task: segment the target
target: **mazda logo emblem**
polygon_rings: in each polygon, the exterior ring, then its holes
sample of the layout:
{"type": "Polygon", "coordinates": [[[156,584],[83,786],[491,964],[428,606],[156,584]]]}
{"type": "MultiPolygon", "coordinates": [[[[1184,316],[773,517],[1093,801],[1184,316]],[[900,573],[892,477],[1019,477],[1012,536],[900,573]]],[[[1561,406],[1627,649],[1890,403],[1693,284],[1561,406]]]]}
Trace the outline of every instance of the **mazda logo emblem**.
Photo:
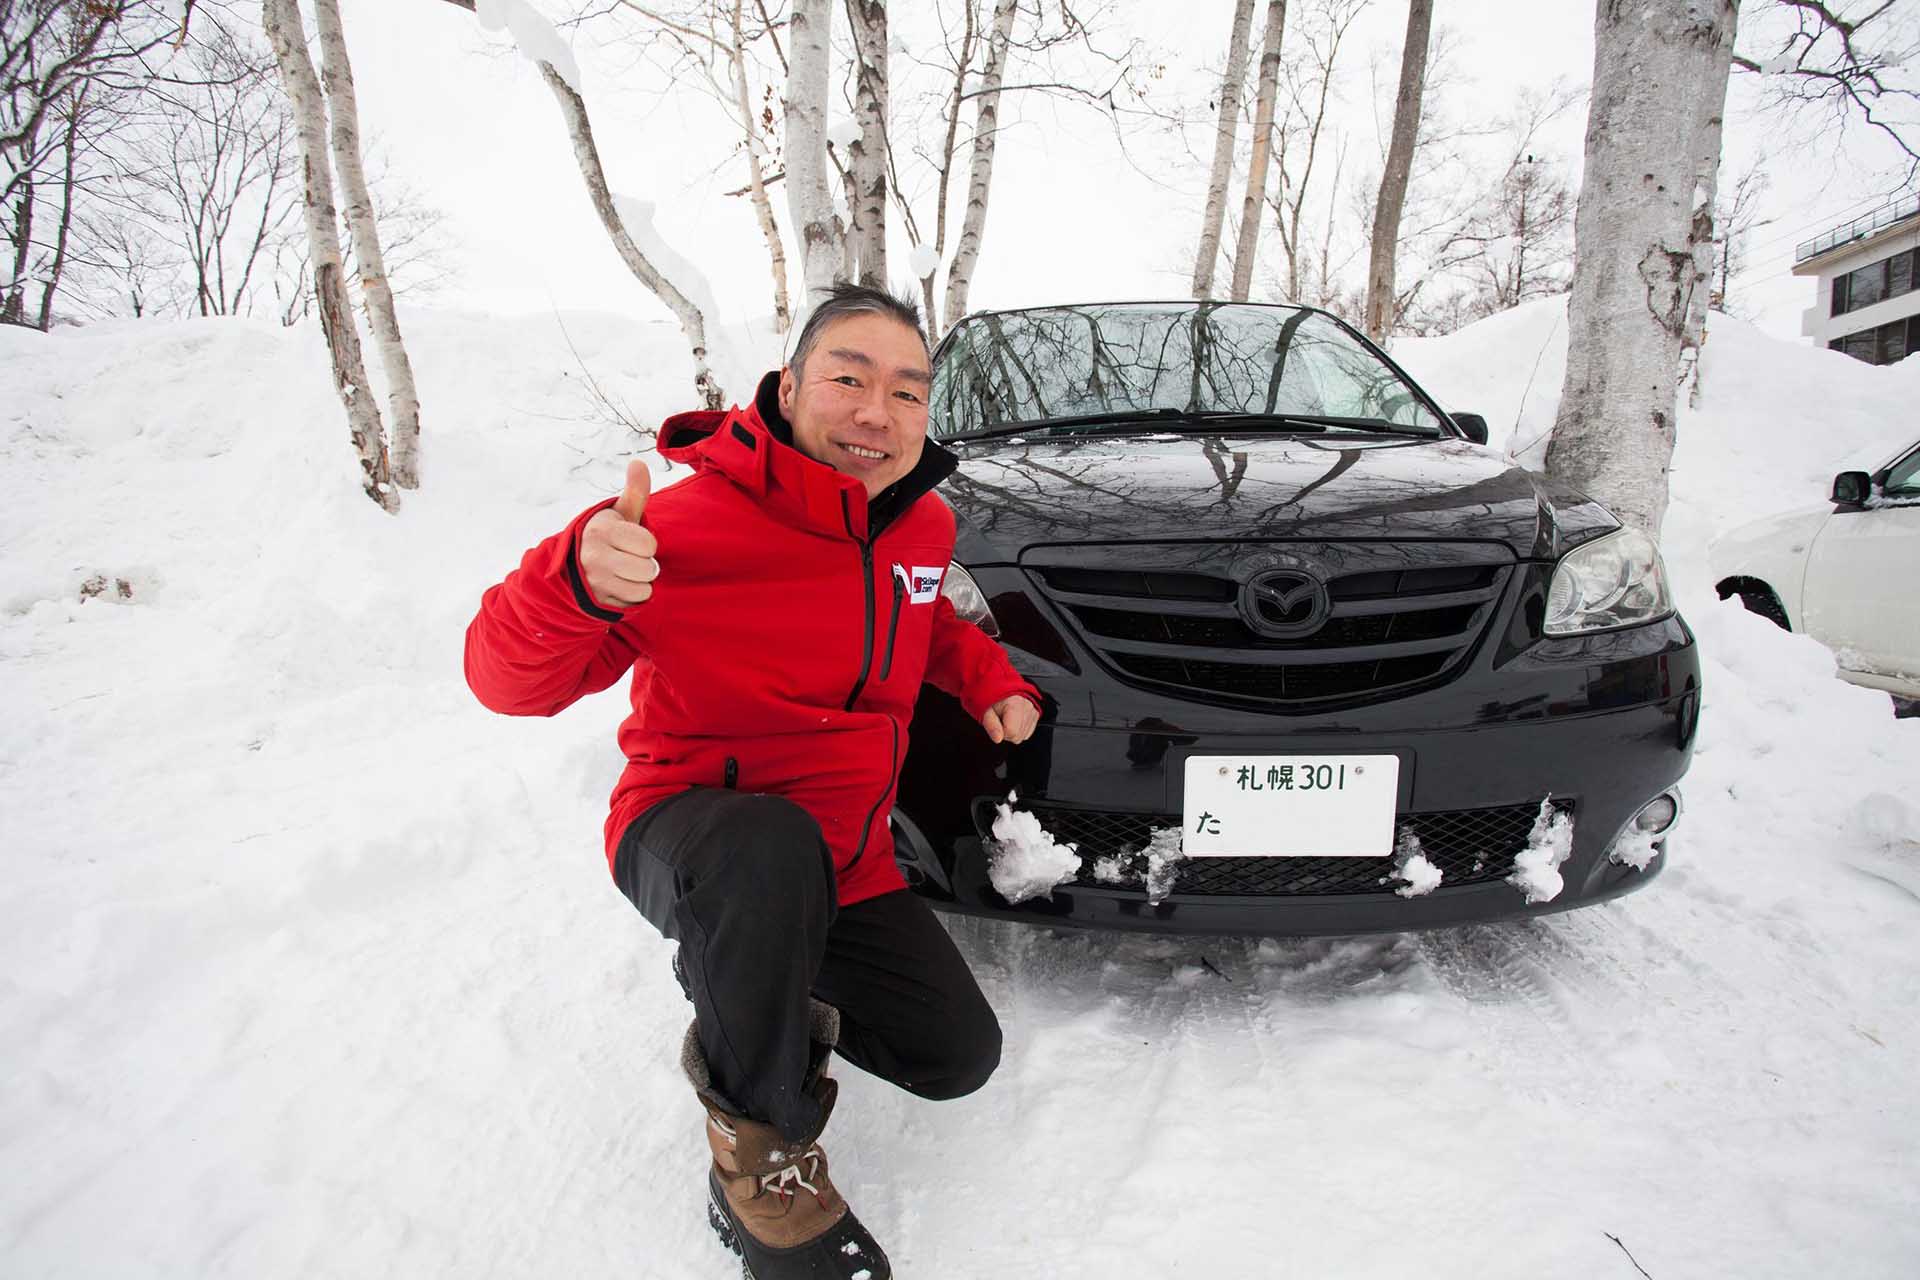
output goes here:
{"type": "Polygon", "coordinates": [[[1259,573],[1246,582],[1241,592],[1240,607],[1243,617],[1256,632],[1274,638],[1295,638],[1311,634],[1324,623],[1330,611],[1330,603],[1324,583],[1301,571],[1282,569],[1259,573]]]}

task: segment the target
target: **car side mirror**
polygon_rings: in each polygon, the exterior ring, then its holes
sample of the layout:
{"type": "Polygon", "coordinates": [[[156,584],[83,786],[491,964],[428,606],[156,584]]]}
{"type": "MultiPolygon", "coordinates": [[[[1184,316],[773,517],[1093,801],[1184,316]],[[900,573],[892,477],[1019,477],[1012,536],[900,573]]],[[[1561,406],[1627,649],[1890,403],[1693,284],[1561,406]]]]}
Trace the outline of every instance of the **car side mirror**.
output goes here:
{"type": "Polygon", "coordinates": [[[1487,444],[1489,436],[1488,424],[1483,416],[1475,413],[1452,413],[1451,417],[1454,422],[1472,442],[1483,445],[1487,444]]]}
{"type": "Polygon", "coordinates": [[[1866,504],[1871,492],[1871,483],[1869,475],[1862,471],[1848,471],[1835,475],[1830,498],[1836,505],[1859,506],[1866,504]]]}

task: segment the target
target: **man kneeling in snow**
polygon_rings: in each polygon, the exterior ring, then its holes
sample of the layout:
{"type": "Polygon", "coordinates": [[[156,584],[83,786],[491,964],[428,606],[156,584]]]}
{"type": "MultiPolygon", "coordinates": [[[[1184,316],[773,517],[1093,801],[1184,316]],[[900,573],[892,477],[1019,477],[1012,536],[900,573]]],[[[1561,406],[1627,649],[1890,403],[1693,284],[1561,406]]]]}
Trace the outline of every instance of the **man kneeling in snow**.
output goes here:
{"type": "Polygon", "coordinates": [[[656,929],[680,943],[674,964],[696,1010],[682,1057],[707,1116],[713,1226],[759,1277],[891,1275],[884,1256],[832,1186],[818,1143],[838,1090],[824,1070],[830,1051],[924,1098],[956,1098],[980,1087],[999,1063],[1000,1028],[961,956],[925,904],[907,891],[893,857],[889,811],[922,679],[958,697],[994,741],[1023,742],[1038,723],[1039,696],[984,633],[960,619],[937,588],[954,549],[955,517],[931,490],[955,468],[954,455],[926,440],[930,359],[916,308],[881,292],[841,285],[810,316],[787,368],[764,377],[750,406],[670,417],[660,432],[661,453],[696,473],[651,499],[647,465],[630,462],[626,488],[526,553],[519,568],[486,592],[466,639],[466,678],[483,704],[505,714],[550,715],[632,672],[632,712],[618,733],[628,764],[614,793],[605,835],[615,881],[656,929]]]}

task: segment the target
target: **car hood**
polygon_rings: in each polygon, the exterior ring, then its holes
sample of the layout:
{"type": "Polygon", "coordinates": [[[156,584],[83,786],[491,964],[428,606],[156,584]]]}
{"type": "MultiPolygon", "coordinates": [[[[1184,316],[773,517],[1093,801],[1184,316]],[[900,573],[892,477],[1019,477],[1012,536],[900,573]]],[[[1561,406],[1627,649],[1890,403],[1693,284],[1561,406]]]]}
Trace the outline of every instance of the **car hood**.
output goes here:
{"type": "Polygon", "coordinates": [[[1797,560],[1803,557],[1835,510],[1831,502],[1778,512],[1737,526],[1713,537],[1708,544],[1709,568],[1717,580],[1725,576],[1753,572],[1760,561],[1784,557],[1797,560]]]}
{"type": "Polygon", "coordinates": [[[1619,525],[1608,511],[1578,493],[1511,463],[1494,451],[1462,441],[1341,435],[1324,437],[1144,436],[947,442],[961,461],[941,490],[961,521],[957,556],[963,563],[1014,562],[1031,547],[1057,543],[1277,539],[1477,540],[1504,543],[1518,559],[1550,559],[1619,525]]]}

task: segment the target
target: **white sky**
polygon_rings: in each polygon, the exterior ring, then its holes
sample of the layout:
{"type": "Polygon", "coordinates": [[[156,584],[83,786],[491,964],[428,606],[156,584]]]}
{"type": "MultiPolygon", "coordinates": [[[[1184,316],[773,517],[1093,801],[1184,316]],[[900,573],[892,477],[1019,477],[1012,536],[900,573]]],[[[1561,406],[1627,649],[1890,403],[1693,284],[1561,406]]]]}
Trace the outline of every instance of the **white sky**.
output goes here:
{"type": "MultiPolygon", "coordinates": [[[[448,213],[455,249],[453,280],[438,303],[496,311],[594,308],[666,314],[619,263],[586,199],[555,104],[532,65],[513,52],[506,36],[482,33],[473,15],[440,0],[343,0],[364,122],[390,154],[391,168],[448,213]]],[[[985,245],[970,300],[975,308],[1077,299],[1183,295],[1204,192],[1204,167],[1166,133],[1130,132],[1133,166],[1120,157],[1111,125],[1094,112],[1029,94],[1009,98],[1014,122],[1001,133],[985,245]]],[[[766,252],[747,200],[723,194],[745,184],[745,169],[711,102],[691,85],[671,86],[645,66],[619,66],[608,51],[578,48],[602,153],[615,191],[657,203],[660,234],[706,273],[731,320],[771,312],[766,252]]],[[[1872,207],[1886,189],[1873,181],[1889,150],[1858,129],[1841,145],[1829,135],[1788,150],[1775,140],[1764,214],[1774,221],[1751,236],[1746,272],[1735,283],[1736,304],[1778,337],[1796,337],[1813,283],[1790,276],[1793,244],[1872,207]]],[[[1522,89],[1591,78],[1593,8],[1580,0],[1539,0],[1518,29],[1508,0],[1440,0],[1436,20],[1454,39],[1455,114],[1497,116],[1522,89]]],[[[1215,86],[1231,14],[1230,0],[1170,4],[1121,0],[1109,44],[1137,34],[1158,52],[1166,70],[1153,85],[1166,104],[1204,102],[1215,86]]],[[[1405,20],[1405,4],[1376,0],[1349,37],[1340,118],[1353,139],[1346,181],[1379,146],[1369,84],[1371,58],[1389,96],[1405,20]]],[[[1736,75],[1722,178],[1725,186],[1780,129],[1748,110],[1755,84],[1736,75]]],[[[1585,108],[1581,104],[1539,143],[1577,175],[1585,108]]],[[[906,245],[895,220],[894,275],[906,285],[906,245]]],[[[1268,231],[1261,242],[1262,267],[1279,262],[1278,238],[1268,231]]],[[[918,14],[918,6],[896,6],[896,34],[918,14]]],[[[560,0],[535,0],[549,14],[566,11],[560,0]]],[[[786,224],[786,207],[776,186],[776,215],[786,224]]],[[[790,277],[799,279],[789,234],[790,277]]],[[[1770,53],[1742,39],[1742,51],[1770,53]]]]}

